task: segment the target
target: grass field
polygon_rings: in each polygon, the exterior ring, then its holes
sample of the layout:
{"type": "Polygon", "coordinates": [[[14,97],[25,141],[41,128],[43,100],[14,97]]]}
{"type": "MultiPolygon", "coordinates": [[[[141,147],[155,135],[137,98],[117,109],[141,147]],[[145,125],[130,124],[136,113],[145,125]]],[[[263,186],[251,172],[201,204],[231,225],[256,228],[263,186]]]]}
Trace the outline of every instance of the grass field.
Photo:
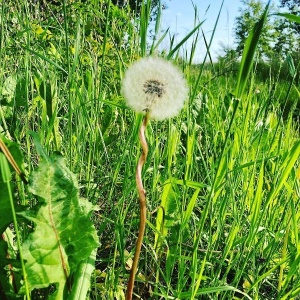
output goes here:
{"type": "MultiPolygon", "coordinates": [[[[296,102],[290,103],[291,89],[299,100],[299,88],[295,85],[293,76],[281,82],[275,69],[264,82],[256,76],[255,51],[266,16],[263,16],[247,42],[238,71],[218,76],[220,70],[208,64],[191,65],[193,50],[183,58],[178,55],[185,48],[184,43],[176,45],[171,41],[171,49],[160,55],[176,63],[184,73],[189,85],[189,96],[180,115],[165,121],[151,121],[146,131],[149,153],[143,169],[143,177],[147,198],[147,223],[134,292],[137,299],[300,299],[300,168],[299,113],[296,102]],[[283,109],[286,102],[289,109],[283,109]]],[[[140,19],[132,18],[129,11],[119,9],[105,1],[90,0],[85,2],[70,2],[59,6],[31,5],[25,1],[1,3],[0,86],[0,121],[1,137],[29,180],[29,186],[9,169],[3,154],[0,161],[1,171],[0,214],[4,216],[14,201],[16,211],[22,210],[28,213],[9,212],[11,219],[0,222],[3,240],[0,244],[0,280],[0,299],[16,299],[20,288],[23,295],[19,299],[62,299],[86,299],[85,295],[77,296],[65,287],[60,295],[56,279],[49,275],[44,285],[38,285],[39,279],[29,277],[31,273],[40,274],[47,268],[28,269],[20,251],[27,257],[31,244],[41,240],[41,247],[51,241],[46,231],[38,237],[34,233],[40,221],[33,214],[44,202],[31,182],[41,180],[41,189],[47,186],[49,171],[59,158],[48,161],[48,156],[59,153],[65,158],[65,167],[77,175],[79,195],[97,206],[92,218],[99,240],[94,272],[90,271],[91,287],[87,299],[124,299],[135,247],[139,224],[139,209],[135,178],[135,169],[141,150],[137,134],[143,117],[128,108],[120,91],[125,69],[141,56],[156,55],[160,38],[169,39],[168,34],[160,33],[157,18],[156,38],[148,35],[149,6],[143,6],[140,19]],[[35,173],[38,166],[46,173],[35,173]],[[41,165],[41,161],[47,161],[48,165],[41,165]]],[[[70,233],[70,238],[94,248],[85,230],[92,232],[87,221],[77,217],[77,211],[67,224],[82,222],[82,226],[70,233]]],[[[81,251],[66,249],[66,257],[79,259],[81,251]]],[[[196,46],[200,25],[190,37],[196,46]]],[[[68,268],[62,267],[61,283],[67,281],[63,274],[68,268]]],[[[75,197],[77,206],[88,206],[75,197]]],[[[39,252],[37,261],[42,261],[43,254],[39,252]]],[[[68,192],[60,185],[59,193],[68,192]]],[[[74,278],[81,279],[76,270],[74,278]]]]}

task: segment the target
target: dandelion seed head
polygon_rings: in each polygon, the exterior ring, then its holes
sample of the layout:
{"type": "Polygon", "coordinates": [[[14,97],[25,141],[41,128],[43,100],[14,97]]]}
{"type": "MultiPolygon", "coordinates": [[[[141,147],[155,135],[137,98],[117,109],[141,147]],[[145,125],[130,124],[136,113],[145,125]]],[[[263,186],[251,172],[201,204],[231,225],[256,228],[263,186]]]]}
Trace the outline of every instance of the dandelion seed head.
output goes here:
{"type": "Polygon", "coordinates": [[[124,96],[128,106],[137,112],[144,113],[148,109],[150,117],[157,120],[161,120],[175,116],[182,108],[187,97],[188,91],[187,85],[182,73],[179,69],[170,62],[158,57],[146,57],[135,62],[128,68],[122,81],[122,93],[124,96]]]}
{"type": "Polygon", "coordinates": [[[165,93],[164,88],[164,84],[156,80],[149,80],[144,83],[144,90],[145,94],[150,94],[151,96],[155,96],[155,95],[160,98],[165,93]]]}

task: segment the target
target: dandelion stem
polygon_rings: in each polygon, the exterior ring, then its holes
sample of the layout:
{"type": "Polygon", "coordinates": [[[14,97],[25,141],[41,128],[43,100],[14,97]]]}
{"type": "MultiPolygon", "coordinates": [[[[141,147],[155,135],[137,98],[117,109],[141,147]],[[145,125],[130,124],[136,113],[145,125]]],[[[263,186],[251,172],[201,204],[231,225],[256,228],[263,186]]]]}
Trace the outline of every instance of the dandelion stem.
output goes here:
{"type": "Polygon", "coordinates": [[[146,191],[144,190],[141,171],[146,159],[148,152],[148,147],[147,142],[145,136],[145,131],[148,123],[149,117],[149,112],[147,111],[142,124],[140,128],[139,135],[141,146],[143,151],[139,159],[136,170],[136,183],[138,191],[140,207],[140,221],[138,237],[136,244],[135,254],[134,257],[129,280],[127,287],[126,300],[131,300],[134,286],[134,282],[138,264],[143,239],[145,230],[146,222],[146,191]]]}

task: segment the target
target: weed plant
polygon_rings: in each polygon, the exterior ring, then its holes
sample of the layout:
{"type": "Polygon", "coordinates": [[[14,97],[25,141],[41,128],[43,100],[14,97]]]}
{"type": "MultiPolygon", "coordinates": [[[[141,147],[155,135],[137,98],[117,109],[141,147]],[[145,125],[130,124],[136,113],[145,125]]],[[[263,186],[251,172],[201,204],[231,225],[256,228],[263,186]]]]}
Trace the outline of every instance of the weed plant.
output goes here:
{"type": "MultiPolygon", "coordinates": [[[[63,2],[57,7],[45,1],[8,1],[1,2],[0,79],[0,119],[1,139],[29,180],[29,186],[8,165],[3,147],[1,157],[0,207],[2,240],[0,244],[0,299],[18,299],[17,293],[24,293],[26,299],[86,299],[84,294],[74,294],[74,286],[89,289],[88,299],[124,299],[133,257],[139,219],[139,210],[134,174],[140,151],[137,134],[143,117],[129,110],[120,94],[120,81],[129,64],[142,56],[158,54],[159,44],[169,33],[160,33],[159,26],[161,11],[157,11],[154,40],[149,37],[150,0],[142,6],[140,17],[136,17],[127,7],[119,9],[108,1],[63,2]],[[52,235],[38,236],[38,226],[32,214],[45,205],[40,196],[40,192],[46,193],[48,171],[59,166],[65,175],[56,178],[49,190],[67,176],[72,184],[74,214],[67,213],[69,225],[74,222],[78,227],[61,238],[68,244],[78,246],[74,241],[81,240],[81,249],[86,242],[92,255],[76,250],[74,256],[66,255],[75,276],[70,278],[62,291],[55,278],[48,278],[50,283],[31,290],[31,279],[27,280],[26,274],[30,244],[39,241],[51,245],[52,235]],[[92,218],[98,238],[94,237],[93,228],[88,219],[93,208],[87,202],[98,206],[92,218]],[[80,260],[80,254],[86,262],[77,270],[74,263],[80,260]],[[34,182],[42,182],[42,190],[38,192],[33,188],[34,182]],[[89,282],[77,283],[84,278],[79,274],[86,274],[89,282]],[[94,240],[99,240],[96,258],[94,240]]],[[[191,63],[195,48],[188,52],[184,43],[187,38],[193,39],[194,46],[200,43],[199,34],[201,23],[179,44],[175,44],[174,37],[170,37],[170,49],[161,55],[174,61],[184,72],[190,87],[189,99],[180,115],[170,120],[150,123],[146,131],[150,151],[143,170],[148,209],[147,224],[134,291],[137,299],[297,299],[300,294],[300,247],[299,240],[300,220],[299,112],[296,101],[286,109],[283,104],[300,95],[294,80],[298,70],[296,66],[284,82],[278,77],[278,69],[272,70],[270,80],[261,80],[257,75],[260,67],[255,64],[255,51],[268,11],[268,7],[247,40],[242,59],[236,71],[228,75],[219,72],[216,65],[207,65],[210,41],[207,41],[207,55],[203,63],[196,66],[191,63]]],[[[39,277],[45,270],[41,268],[35,272],[39,277]]],[[[41,252],[37,257],[42,261],[44,257],[41,252]]],[[[62,194],[66,191],[61,185],[59,190],[62,194]]],[[[71,249],[65,249],[66,253],[73,253],[71,249]]]]}

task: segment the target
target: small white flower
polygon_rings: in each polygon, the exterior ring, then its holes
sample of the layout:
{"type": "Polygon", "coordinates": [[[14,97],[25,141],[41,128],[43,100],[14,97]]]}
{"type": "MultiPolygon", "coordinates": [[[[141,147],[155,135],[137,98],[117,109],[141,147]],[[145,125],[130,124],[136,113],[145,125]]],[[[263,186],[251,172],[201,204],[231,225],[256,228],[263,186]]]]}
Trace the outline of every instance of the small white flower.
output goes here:
{"type": "Polygon", "coordinates": [[[122,92],[129,107],[135,111],[141,113],[145,113],[146,110],[149,110],[150,118],[161,120],[175,116],[183,108],[184,102],[187,97],[188,91],[187,85],[182,73],[178,68],[168,61],[158,57],[147,57],[134,62],[125,73],[122,83],[122,92]]]}

